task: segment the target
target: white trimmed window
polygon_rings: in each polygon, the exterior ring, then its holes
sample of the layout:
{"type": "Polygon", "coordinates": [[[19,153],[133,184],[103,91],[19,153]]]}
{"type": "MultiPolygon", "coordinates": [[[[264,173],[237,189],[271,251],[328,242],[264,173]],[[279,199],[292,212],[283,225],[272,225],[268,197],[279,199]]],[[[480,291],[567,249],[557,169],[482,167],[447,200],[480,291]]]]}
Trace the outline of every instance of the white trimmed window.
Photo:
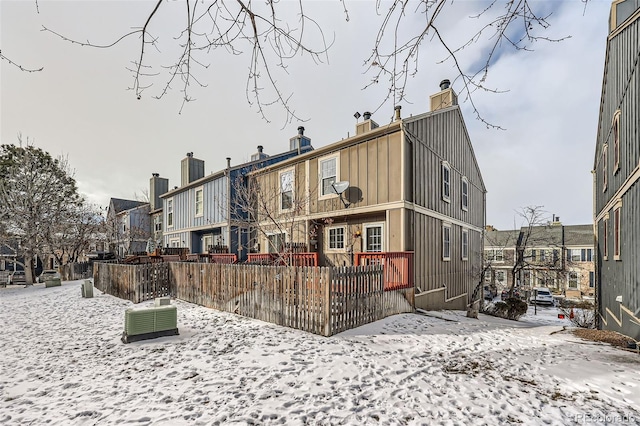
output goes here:
{"type": "Polygon", "coordinates": [[[451,224],[443,224],[442,231],[442,261],[449,261],[451,258],[451,224]]]}
{"type": "Polygon", "coordinates": [[[293,197],[294,175],[293,170],[289,170],[280,173],[279,177],[280,183],[280,209],[283,211],[291,210],[293,207],[293,197]]]}
{"type": "Polygon", "coordinates": [[[167,226],[168,228],[173,227],[173,199],[168,199],[167,202],[166,206],[167,218],[167,226]]]}
{"type": "Polygon", "coordinates": [[[620,245],[621,229],[621,216],[620,207],[616,207],[614,211],[614,260],[620,260],[621,244],[620,245]]]}
{"type": "Polygon", "coordinates": [[[607,188],[607,179],[608,167],[607,169],[608,164],[607,153],[608,146],[606,143],[603,147],[602,156],[603,168],[602,166],[603,173],[602,178],[603,188],[603,192],[605,192],[607,188]]]}
{"type": "Polygon", "coordinates": [[[450,173],[451,175],[450,165],[446,162],[442,162],[441,168],[442,194],[442,199],[447,202],[450,202],[450,173]]]}
{"type": "Polygon", "coordinates": [[[169,246],[174,248],[176,247],[180,247],[180,240],[178,238],[174,238],[169,240],[169,246]]]}
{"type": "Polygon", "coordinates": [[[461,206],[462,210],[467,211],[468,211],[469,199],[468,189],[469,187],[468,181],[466,177],[462,177],[461,184],[461,206]]]}
{"type": "Polygon", "coordinates": [[[485,249],[487,259],[488,261],[503,262],[504,258],[503,251],[502,249],[487,249],[486,251],[485,249]]]}
{"type": "Polygon", "coordinates": [[[196,217],[201,216],[203,216],[204,210],[204,192],[202,187],[195,189],[195,215],[196,217]]]}
{"type": "Polygon", "coordinates": [[[364,248],[366,252],[382,252],[384,249],[384,228],[383,224],[379,223],[380,224],[368,224],[364,226],[365,246],[364,248]]]}
{"type": "Polygon", "coordinates": [[[286,233],[277,233],[275,234],[271,234],[267,235],[268,249],[268,253],[279,253],[283,251],[286,240],[286,233]]]}
{"type": "Polygon", "coordinates": [[[334,227],[328,229],[328,246],[329,250],[343,250],[345,247],[345,236],[346,232],[345,227],[334,227]]]}
{"type": "Polygon", "coordinates": [[[469,237],[469,233],[468,229],[462,229],[461,253],[462,260],[468,260],[468,251],[469,237]]]}
{"type": "Polygon", "coordinates": [[[338,156],[334,156],[319,160],[320,188],[320,196],[330,196],[336,194],[333,183],[337,182],[339,177],[338,174],[338,156]]]}
{"type": "Polygon", "coordinates": [[[614,156],[614,174],[620,169],[620,140],[619,130],[620,110],[617,110],[614,115],[612,129],[612,133],[614,156]]]}

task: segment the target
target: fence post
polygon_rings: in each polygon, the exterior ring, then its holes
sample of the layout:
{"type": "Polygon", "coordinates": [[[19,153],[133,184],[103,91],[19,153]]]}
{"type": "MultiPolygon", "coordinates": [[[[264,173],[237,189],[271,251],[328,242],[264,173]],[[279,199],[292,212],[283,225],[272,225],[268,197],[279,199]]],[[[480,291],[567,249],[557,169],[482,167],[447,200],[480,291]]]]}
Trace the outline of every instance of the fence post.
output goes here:
{"type": "Polygon", "coordinates": [[[325,337],[331,336],[331,325],[332,321],[331,314],[331,284],[333,277],[333,268],[328,268],[320,268],[321,271],[322,281],[324,284],[323,288],[324,296],[324,318],[325,322],[324,327],[324,333],[325,337]]]}

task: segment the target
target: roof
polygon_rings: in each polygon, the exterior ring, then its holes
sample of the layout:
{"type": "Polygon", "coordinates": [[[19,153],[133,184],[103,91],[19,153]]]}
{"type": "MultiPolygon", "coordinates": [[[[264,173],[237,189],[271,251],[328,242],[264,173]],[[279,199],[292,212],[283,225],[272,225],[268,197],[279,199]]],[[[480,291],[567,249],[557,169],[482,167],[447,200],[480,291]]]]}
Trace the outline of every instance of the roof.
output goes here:
{"type": "Polygon", "coordinates": [[[133,200],[129,200],[114,198],[110,198],[110,205],[113,209],[116,214],[121,212],[139,207],[150,203],[133,200]]]}
{"type": "Polygon", "coordinates": [[[515,247],[518,240],[519,235],[519,231],[515,230],[500,231],[496,230],[487,231],[485,235],[485,246],[488,247],[501,247],[499,248],[515,247]]]}
{"type": "Polygon", "coordinates": [[[563,225],[543,225],[541,226],[532,226],[530,232],[528,232],[528,226],[523,226],[520,231],[520,237],[518,243],[521,246],[525,245],[527,247],[550,247],[554,246],[559,247],[563,245],[563,225]]]}
{"type": "Polygon", "coordinates": [[[594,246],[594,232],[593,225],[589,224],[590,225],[577,225],[565,226],[565,245],[568,246],[578,245],[583,246],[594,246]]]}

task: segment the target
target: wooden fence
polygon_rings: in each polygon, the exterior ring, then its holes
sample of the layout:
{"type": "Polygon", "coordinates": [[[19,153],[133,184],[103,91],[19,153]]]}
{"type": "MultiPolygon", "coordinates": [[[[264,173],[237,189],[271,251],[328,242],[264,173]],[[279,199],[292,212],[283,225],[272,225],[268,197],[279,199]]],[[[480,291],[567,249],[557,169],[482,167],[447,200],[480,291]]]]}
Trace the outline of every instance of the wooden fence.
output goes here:
{"type": "Polygon", "coordinates": [[[137,303],[157,297],[169,295],[184,301],[322,335],[328,336],[381,319],[394,314],[413,311],[414,301],[413,288],[395,291],[384,291],[383,267],[379,265],[337,268],[240,265],[171,262],[139,265],[115,265],[97,264],[94,273],[94,285],[103,292],[137,303]]]}
{"type": "Polygon", "coordinates": [[[413,273],[414,269],[413,264],[413,252],[364,252],[360,253],[355,253],[354,265],[384,265],[384,290],[394,290],[410,288],[414,287],[413,273]]]}
{"type": "Polygon", "coordinates": [[[61,275],[62,280],[75,280],[87,278],[91,277],[93,274],[93,262],[75,262],[63,265],[59,267],[59,272],[61,275]]]}

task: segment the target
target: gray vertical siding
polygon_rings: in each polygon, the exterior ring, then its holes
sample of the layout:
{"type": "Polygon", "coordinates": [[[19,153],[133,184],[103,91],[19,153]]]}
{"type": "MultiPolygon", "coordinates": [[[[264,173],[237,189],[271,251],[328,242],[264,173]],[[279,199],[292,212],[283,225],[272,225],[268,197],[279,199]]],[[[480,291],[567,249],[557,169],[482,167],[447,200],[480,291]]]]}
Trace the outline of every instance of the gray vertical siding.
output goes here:
{"type": "MultiPolygon", "coordinates": [[[[640,162],[640,68],[638,54],[640,47],[640,19],[636,19],[627,27],[609,39],[607,49],[594,167],[597,177],[594,190],[596,215],[607,212],[603,210],[640,162]],[[616,172],[614,166],[612,123],[616,110],[620,110],[620,169],[616,172]],[[603,191],[602,175],[603,171],[602,146],[608,144],[607,155],[607,190],[603,191]]],[[[597,251],[597,286],[598,307],[602,320],[602,327],[640,339],[640,327],[632,317],[640,317],[640,182],[636,181],[621,197],[621,243],[620,260],[614,260],[614,209],[609,209],[608,244],[608,259],[604,261],[603,232],[603,221],[597,223],[598,246],[597,251]],[[615,300],[619,295],[622,299],[621,303],[615,300]]]]}
{"type": "Polygon", "coordinates": [[[407,221],[413,225],[413,248],[415,252],[415,284],[423,291],[433,290],[446,286],[449,298],[471,293],[478,280],[482,265],[483,244],[481,232],[470,228],[483,229],[485,224],[485,190],[461,113],[458,107],[453,108],[406,121],[405,128],[407,153],[405,158],[412,161],[407,172],[410,184],[405,188],[407,200],[413,200],[415,204],[451,218],[451,260],[442,261],[442,234],[443,220],[416,212],[409,211],[407,221]],[[442,185],[441,166],[443,160],[450,164],[450,202],[443,201],[441,190],[442,185]],[[469,227],[469,249],[468,260],[461,260],[462,226],[459,221],[469,227]],[[468,179],[468,211],[462,210],[462,176],[468,179]]]}

